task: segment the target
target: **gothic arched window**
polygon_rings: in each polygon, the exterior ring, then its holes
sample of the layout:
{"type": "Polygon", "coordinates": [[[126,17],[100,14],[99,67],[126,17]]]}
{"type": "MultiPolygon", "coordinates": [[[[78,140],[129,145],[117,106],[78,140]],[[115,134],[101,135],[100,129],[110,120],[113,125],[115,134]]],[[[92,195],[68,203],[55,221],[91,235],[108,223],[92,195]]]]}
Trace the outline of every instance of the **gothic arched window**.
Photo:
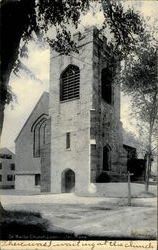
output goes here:
{"type": "Polygon", "coordinates": [[[112,71],[107,68],[106,68],[102,70],[101,77],[101,89],[102,97],[108,104],[112,104],[112,71]]]}
{"type": "Polygon", "coordinates": [[[32,133],[33,131],[33,156],[36,157],[40,157],[41,153],[41,149],[46,142],[46,134],[47,118],[48,116],[46,114],[42,114],[33,124],[31,130],[32,133]]]}
{"type": "Polygon", "coordinates": [[[65,101],[79,98],[80,94],[80,72],[79,67],[78,67],[74,65],[69,65],[63,72],[61,75],[60,82],[60,101],[65,101]]]}

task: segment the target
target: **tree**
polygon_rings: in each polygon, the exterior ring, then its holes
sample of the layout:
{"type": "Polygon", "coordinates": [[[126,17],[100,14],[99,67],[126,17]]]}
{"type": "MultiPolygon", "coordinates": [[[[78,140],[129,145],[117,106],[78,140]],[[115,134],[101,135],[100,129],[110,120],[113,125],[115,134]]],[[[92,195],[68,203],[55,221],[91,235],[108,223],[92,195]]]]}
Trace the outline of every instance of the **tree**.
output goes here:
{"type": "Polygon", "coordinates": [[[129,56],[124,67],[121,74],[121,78],[122,88],[124,92],[132,97],[132,106],[134,117],[138,120],[140,128],[140,134],[143,134],[144,142],[147,137],[146,148],[146,181],[145,190],[148,191],[149,185],[149,178],[151,169],[151,165],[153,152],[153,143],[156,143],[156,140],[153,140],[157,132],[158,120],[158,92],[157,69],[157,50],[154,46],[150,46],[145,44],[145,46],[137,49],[137,55],[135,54],[129,56]]]}
{"type": "MultiPolygon", "coordinates": [[[[1,22],[0,29],[1,35],[0,54],[1,58],[0,99],[0,136],[2,131],[5,105],[9,103],[12,99],[12,94],[8,86],[10,75],[15,66],[20,66],[19,56],[27,56],[27,44],[30,39],[43,38],[55,49],[59,52],[67,54],[71,51],[76,51],[76,48],[71,36],[71,33],[67,27],[73,25],[76,29],[80,19],[81,13],[84,13],[89,10],[91,4],[91,0],[71,0],[73,1],[65,0],[59,0],[55,1],[47,0],[2,0],[0,4],[1,16],[1,22]],[[56,37],[51,40],[48,36],[48,29],[53,26],[56,30],[56,37]],[[20,48],[20,43],[23,46],[20,48]]],[[[143,27],[139,15],[132,10],[125,11],[119,1],[107,0],[99,0],[98,4],[100,3],[105,16],[105,21],[102,30],[103,32],[108,24],[115,39],[114,46],[114,53],[121,58],[131,50],[137,39],[137,36],[141,35],[143,31],[143,27]]]]}
{"type": "Polygon", "coordinates": [[[15,63],[18,58],[19,54],[22,56],[26,55],[27,48],[26,46],[29,39],[33,39],[35,37],[40,37],[44,36],[47,32],[50,26],[53,25],[57,27],[57,40],[52,40],[52,45],[58,49],[59,51],[62,46],[62,51],[68,52],[69,50],[74,48],[70,33],[66,30],[65,23],[71,23],[76,26],[78,22],[81,12],[88,8],[88,1],[80,1],[82,0],[74,1],[56,1],[42,0],[38,1],[32,0],[2,0],[0,4],[1,14],[1,23],[0,27],[1,37],[0,51],[1,59],[0,98],[0,122],[1,120],[0,129],[0,135],[2,130],[4,115],[4,108],[6,103],[9,103],[12,98],[9,90],[8,92],[8,86],[10,75],[14,67],[15,63]],[[23,46],[21,50],[19,50],[21,39],[23,42],[23,46]]]}

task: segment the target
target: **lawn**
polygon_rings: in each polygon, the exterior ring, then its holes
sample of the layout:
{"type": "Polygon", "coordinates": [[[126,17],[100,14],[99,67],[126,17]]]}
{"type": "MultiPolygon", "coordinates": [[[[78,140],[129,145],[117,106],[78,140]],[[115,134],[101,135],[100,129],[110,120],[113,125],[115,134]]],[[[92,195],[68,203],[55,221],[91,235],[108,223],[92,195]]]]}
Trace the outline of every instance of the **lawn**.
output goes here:
{"type": "MultiPolygon", "coordinates": [[[[5,209],[10,210],[10,212],[15,212],[14,217],[17,221],[19,211],[30,212],[30,217],[22,220],[24,225],[27,220],[28,224],[38,226],[42,230],[41,234],[38,232],[36,236],[47,237],[53,239],[156,239],[156,225],[157,217],[156,219],[157,198],[152,194],[146,196],[149,198],[142,198],[146,195],[144,194],[138,198],[132,198],[132,206],[127,206],[127,198],[123,197],[124,198],[96,197],[79,197],[73,194],[61,194],[57,195],[51,194],[42,194],[26,195],[24,196],[12,191],[11,195],[7,194],[2,194],[2,203],[5,209]],[[40,227],[41,223],[43,227],[40,227]]],[[[11,237],[15,237],[15,232],[13,232],[11,237]]],[[[35,232],[34,227],[32,232],[35,232]]]]}
{"type": "Polygon", "coordinates": [[[35,212],[23,211],[24,210],[18,211],[5,210],[1,213],[0,220],[0,226],[1,230],[0,235],[0,240],[33,240],[42,239],[40,240],[47,239],[72,239],[75,237],[73,233],[66,233],[66,232],[56,228],[56,227],[52,228],[52,232],[47,230],[49,223],[47,219],[42,218],[41,214],[39,212],[35,212]]]}

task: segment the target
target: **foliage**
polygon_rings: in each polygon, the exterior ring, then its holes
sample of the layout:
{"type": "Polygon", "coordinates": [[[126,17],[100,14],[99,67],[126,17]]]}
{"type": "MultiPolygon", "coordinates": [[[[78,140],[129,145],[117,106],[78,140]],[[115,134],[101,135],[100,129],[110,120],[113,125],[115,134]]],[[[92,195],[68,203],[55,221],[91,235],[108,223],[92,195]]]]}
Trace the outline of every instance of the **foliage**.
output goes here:
{"type": "MultiPolygon", "coordinates": [[[[145,126],[147,125],[141,122],[143,121],[138,120],[137,123],[137,127],[135,132],[130,132],[132,131],[123,128],[123,138],[124,144],[126,144],[131,146],[135,148],[136,148],[137,152],[137,157],[143,159],[148,149],[148,135],[149,129],[148,131],[148,126],[145,126]]],[[[156,153],[157,155],[156,148],[156,142],[155,138],[156,138],[155,134],[153,132],[152,149],[152,154],[155,161],[156,157],[156,153]]],[[[132,117],[133,119],[134,117],[131,113],[132,117]]]]}
{"type": "Polygon", "coordinates": [[[158,105],[157,101],[158,95],[157,70],[157,52],[155,48],[152,47],[147,49],[142,50],[142,48],[137,52],[137,56],[132,56],[134,55],[129,56],[128,61],[127,59],[122,72],[121,77],[122,89],[124,92],[132,97],[132,105],[135,117],[141,119],[141,121],[148,123],[150,121],[154,126],[158,119],[158,105]]]}
{"type": "Polygon", "coordinates": [[[121,60],[125,58],[130,52],[134,50],[137,45],[138,41],[142,41],[142,35],[145,33],[143,20],[139,14],[135,10],[131,9],[124,10],[122,3],[118,0],[115,1],[111,0],[102,0],[102,3],[104,12],[105,20],[104,19],[103,29],[105,29],[108,25],[110,29],[110,31],[114,36],[114,52],[116,56],[117,54],[117,59],[121,60]]]}
{"type": "MultiPolygon", "coordinates": [[[[89,10],[91,1],[87,0],[59,1],[41,0],[34,1],[23,0],[17,1],[19,0],[10,1],[2,0],[0,7],[2,11],[2,23],[1,28],[5,29],[8,35],[2,33],[2,62],[5,65],[13,59],[10,70],[15,66],[15,72],[20,64],[18,63],[14,64],[18,58],[18,54],[21,57],[28,57],[27,44],[30,39],[45,39],[50,45],[52,47],[59,52],[64,54],[68,54],[72,51],[76,51],[76,47],[70,32],[70,27],[75,26],[73,27],[77,28],[80,18],[81,13],[84,14],[89,10]],[[48,31],[53,26],[56,34],[55,38],[49,38],[48,31]],[[13,41],[19,40],[13,46],[9,47],[9,41],[10,37],[13,41]],[[23,44],[19,51],[18,51],[21,39],[23,44]],[[6,54],[6,50],[12,50],[13,53],[6,54]]],[[[101,3],[104,11],[105,21],[102,30],[104,30],[107,24],[108,24],[115,38],[115,53],[120,54],[122,57],[124,52],[128,53],[132,48],[137,37],[133,37],[139,35],[143,30],[141,23],[141,19],[138,14],[131,10],[124,11],[122,4],[118,1],[108,0],[109,1],[101,0],[97,3],[101,3]]],[[[1,82],[4,83],[7,79],[2,77],[1,82]]],[[[2,75],[5,74],[2,67],[2,75]]],[[[9,75],[11,71],[8,71],[9,75]]]]}
{"type": "Polygon", "coordinates": [[[89,1],[87,0],[82,1],[82,0],[65,1],[61,0],[57,1],[43,0],[2,0],[0,3],[0,12],[1,16],[0,31],[1,35],[0,54],[1,59],[0,76],[0,136],[2,131],[4,116],[4,111],[5,105],[12,101],[12,96],[8,86],[9,81],[12,70],[14,69],[14,72],[17,72],[22,64],[23,63],[19,63],[19,56],[28,57],[27,44],[30,39],[47,39],[47,33],[50,27],[54,26],[57,34],[55,38],[46,41],[50,42],[50,45],[60,52],[62,51],[66,54],[76,49],[70,33],[67,26],[72,25],[76,27],[79,21],[80,16],[81,12],[88,10],[89,5],[89,1]],[[20,50],[20,44],[23,44],[21,48],[20,50]]]}
{"type": "Polygon", "coordinates": [[[149,177],[151,172],[151,168],[153,155],[153,149],[156,145],[156,139],[155,135],[157,134],[158,122],[158,93],[157,70],[157,48],[149,43],[145,43],[144,46],[138,48],[130,55],[128,57],[124,63],[124,66],[120,76],[120,80],[122,84],[122,88],[124,92],[132,97],[131,101],[132,103],[133,114],[134,118],[138,121],[140,136],[142,136],[144,143],[146,140],[146,186],[145,184],[146,191],[148,191],[149,183],[149,177]]]}
{"type": "MultiPolygon", "coordinates": [[[[72,51],[77,52],[75,44],[73,40],[71,29],[73,27],[76,29],[80,21],[81,14],[85,14],[90,8],[93,1],[89,0],[60,0],[56,1],[48,0],[3,0],[0,2],[1,18],[1,24],[0,26],[1,38],[0,52],[2,65],[0,75],[0,135],[2,130],[4,115],[4,106],[13,99],[8,90],[8,85],[11,73],[13,69],[16,74],[21,66],[28,74],[33,75],[24,66],[21,62],[19,57],[28,57],[27,45],[29,40],[34,39],[43,41],[43,39],[49,43],[51,47],[60,53],[64,54],[68,54],[72,51]],[[49,32],[53,27],[53,33],[57,34],[53,38],[49,36],[49,32]]],[[[116,1],[110,0],[98,0],[98,4],[101,4],[105,19],[101,32],[105,32],[107,25],[114,37],[113,50],[115,56],[111,58],[112,62],[116,59],[121,61],[124,58],[137,46],[137,40],[141,41],[142,34],[144,34],[144,27],[141,19],[138,13],[134,12],[132,9],[124,10],[121,2],[117,0],[116,1]]]]}
{"type": "Polygon", "coordinates": [[[1,70],[1,80],[0,78],[1,89],[0,104],[5,105],[11,98],[7,97],[8,93],[7,93],[9,78],[14,66],[19,67],[20,64],[16,63],[18,56],[24,57],[28,57],[27,44],[30,39],[42,39],[47,37],[47,33],[51,26],[54,26],[56,30],[56,37],[52,39],[47,39],[51,46],[60,52],[67,54],[71,51],[76,49],[73,41],[71,38],[71,34],[68,29],[68,25],[73,25],[76,27],[79,21],[80,14],[88,9],[88,0],[82,1],[83,0],[65,1],[57,1],[43,0],[37,1],[19,0],[2,0],[0,4],[1,14],[1,21],[0,30],[2,39],[1,40],[0,52],[2,65],[1,70]],[[20,50],[20,45],[21,41],[23,44],[20,50]]]}

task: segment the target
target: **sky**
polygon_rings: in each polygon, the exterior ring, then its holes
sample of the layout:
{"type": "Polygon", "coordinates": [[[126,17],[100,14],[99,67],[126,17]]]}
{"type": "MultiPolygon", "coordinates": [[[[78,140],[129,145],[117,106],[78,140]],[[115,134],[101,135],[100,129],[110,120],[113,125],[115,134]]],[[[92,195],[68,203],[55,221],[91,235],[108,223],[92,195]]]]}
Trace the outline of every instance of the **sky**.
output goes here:
{"type": "MultiPolygon", "coordinates": [[[[34,42],[29,42],[29,55],[28,59],[23,59],[23,63],[33,72],[37,79],[31,78],[23,72],[20,72],[19,77],[15,76],[13,72],[10,79],[10,85],[13,91],[17,97],[17,100],[10,104],[6,106],[5,113],[5,117],[3,130],[2,134],[1,147],[6,147],[15,152],[15,146],[14,141],[21,129],[34,107],[43,92],[49,90],[49,69],[50,51],[48,46],[43,49],[39,48],[34,42]]],[[[140,1],[135,0],[131,1],[125,1],[125,6],[134,6],[135,9],[139,10],[142,15],[146,17],[149,16],[151,17],[150,22],[152,25],[157,15],[158,3],[157,1],[140,1]]],[[[130,116],[130,101],[129,97],[121,95],[121,120],[123,123],[124,128],[130,131],[135,132],[135,122],[130,116]]],[[[81,23],[80,27],[81,29],[88,25],[95,25],[99,26],[103,22],[104,18],[102,13],[98,13],[93,16],[93,13],[89,13],[86,17],[83,17],[81,23]]]]}

